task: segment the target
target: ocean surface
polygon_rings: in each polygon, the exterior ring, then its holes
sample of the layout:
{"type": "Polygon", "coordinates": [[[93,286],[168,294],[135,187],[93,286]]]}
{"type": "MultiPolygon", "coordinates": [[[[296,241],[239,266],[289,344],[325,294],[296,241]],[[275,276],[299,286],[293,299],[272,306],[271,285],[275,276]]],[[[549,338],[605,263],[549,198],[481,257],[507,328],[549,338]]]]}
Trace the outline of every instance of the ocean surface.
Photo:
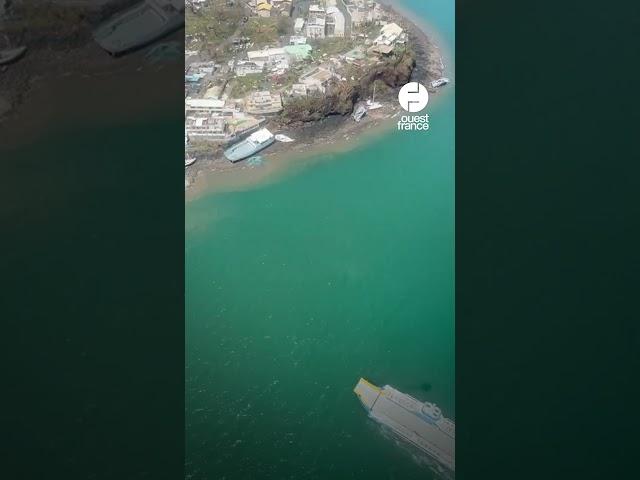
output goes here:
{"type": "MultiPolygon", "coordinates": [[[[393,130],[345,153],[334,153],[275,181],[243,191],[205,195],[186,204],[186,293],[186,392],[186,475],[193,479],[422,479],[438,477],[415,453],[390,437],[367,416],[352,390],[360,376],[380,385],[389,384],[413,396],[438,403],[446,416],[455,419],[454,360],[454,139],[455,91],[453,85],[426,109],[430,116],[429,132],[401,132],[393,130]]],[[[405,0],[402,7],[414,13],[414,20],[436,29],[452,75],[454,43],[454,2],[450,0],[405,0]]]]}

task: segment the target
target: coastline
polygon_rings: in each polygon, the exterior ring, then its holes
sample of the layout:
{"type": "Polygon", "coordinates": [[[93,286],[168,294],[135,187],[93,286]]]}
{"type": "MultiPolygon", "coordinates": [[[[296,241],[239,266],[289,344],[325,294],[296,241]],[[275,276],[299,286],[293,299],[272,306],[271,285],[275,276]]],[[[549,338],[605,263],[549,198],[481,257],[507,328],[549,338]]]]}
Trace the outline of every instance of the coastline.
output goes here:
{"type": "MultiPolygon", "coordinates": [[[[282,144],[278,142],[259,155],[265,160],[261,165],[248,165],[246,161],[236,164],[232,164],[222,157],[221,150],[187,168],[185,178],[185,202],[193,201],[205,195],[248,189],[272,182],[287,174],[296,172],[312,163],[311,159],[319,157],[325,158],[333,153],[349,151],[359,146],[372,134],[388,133],[395,124],[394,118],[403,113],[396,100],[397,91],[388,97],[380,102],[384,106],[380,110],[369,112],[360,123],[354,122],[350,116],[342,117],[328,117],[319,122],[314,122],[304,126],[281,129],[276,124],[274,132],[286,134],[294,139],[295,143],[282,144]]],[[[440,37],[431,27],[428,34],[425,30],[429,26],[423,22],[419,25],[409,19],[409,14],[401,7],[385,3],[386,7],[395,15],[400,16],[416,46],[417,62],[411,79],[424,82],[429,76],[429,68],[426,64],[435,60],[429,56],[435,53],[438,62],[443,62],[442,46],[433,40],[440,37]]],[[[440,98],[448,93],[446,89],[431,91],[430,105],[437,103],[440,98]]],[[[274,126],[267,123],[267,128],[274,126]]]]}

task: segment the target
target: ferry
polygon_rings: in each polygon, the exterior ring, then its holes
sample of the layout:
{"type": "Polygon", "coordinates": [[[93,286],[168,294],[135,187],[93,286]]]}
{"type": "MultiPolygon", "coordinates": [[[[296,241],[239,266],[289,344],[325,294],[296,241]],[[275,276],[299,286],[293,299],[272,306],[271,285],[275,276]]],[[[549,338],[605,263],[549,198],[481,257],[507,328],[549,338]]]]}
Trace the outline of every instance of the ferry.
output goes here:
{"type": "Polygon", "coordinates": [[[224,156],[230,161],[234,163],[252,156],[271,145],[275,142],[275,137],[268,129],[264,128],[253,133],[244,140],[231,146],[231,147],[224,152],[224,156]]]}
{"type": "Polygon", "coordinates": [[[175,30],[181,28],[184,24],[184,0],[144,0],[143,2],[115,16],[97,28],[93,34],[95,41],[105,50],[114,56],[148,44],[175,30]]]}
{"type": "Polygon", "coordinates": [[[387,385],[381,388],[374,385],[361,377],[354,390],[371,419],[387,427],[398,437],[416,447],[451,472],[455,472],[455,423],[443,416],[439,407],[432,403],[420,401],[387,385]]]}
{"type": "Polygon", "coordinates": [[[435,80],[430,83],[430,86],[433,88],[437,88],[445,85],[449,83],[451,81],[446,77],[442,77],[442,78],[435,80]]]}

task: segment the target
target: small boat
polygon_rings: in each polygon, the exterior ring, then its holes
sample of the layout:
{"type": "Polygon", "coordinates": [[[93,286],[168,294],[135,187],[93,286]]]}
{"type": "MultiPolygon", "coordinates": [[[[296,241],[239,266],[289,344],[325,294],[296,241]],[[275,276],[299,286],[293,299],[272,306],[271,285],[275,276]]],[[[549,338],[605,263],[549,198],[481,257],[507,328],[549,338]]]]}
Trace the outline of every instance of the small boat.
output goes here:
{"type": "Polygon", "coordinates": [[[12,62],[16,60],[22,56],[25,52],[27,48],[26,46],[21,46],[19,47],[13,48],[0,51],[0,65],[4,65],[12,62]]]}
{"type": "Polygon", "coordinates": [[[362,118],[363,118],[367,111],[366,107],[362,105],[359,105],[353,113],[352,115],[353,119],[357,122],[360,122],[362,118]]]}
{"type": "Polygon", "coordinates": [[[235,163],[236,162],[252,156],[271,145],[275,142],[275,137],[268,129],[264,128],[253,133],[244,140],[233,145],[229,149],[225,150],[224,155],[228,160],[235,163]]]}
{"type": "Polygon", "coordinates": [[[144,0],[144,2],[122,12],[97,28],[93,34],[95,41],[105,50],[115,55],[146,45],[184,26],[184,0],[144,0]]]}
{"type": "Polygon", "coordinates": [[[287,143],[294,142],[294,140],[287,136],[283,134],[277,134],[276,136],[275,134],[275,139],[280,142],[287,143]]]}
{"type": "Polygon", "coordinates": [[[185,168],[195,163],[196,162],[196,158],[194,157],[185,157],[185,168]]]}
{"type": "Polygon", "coordinates": [[[437,88],[445,85],[449,83],[451,81],[446,77],[442,77],[442,78],[435,80],[430,83],[430,86],[433,88],[437,88]]]}

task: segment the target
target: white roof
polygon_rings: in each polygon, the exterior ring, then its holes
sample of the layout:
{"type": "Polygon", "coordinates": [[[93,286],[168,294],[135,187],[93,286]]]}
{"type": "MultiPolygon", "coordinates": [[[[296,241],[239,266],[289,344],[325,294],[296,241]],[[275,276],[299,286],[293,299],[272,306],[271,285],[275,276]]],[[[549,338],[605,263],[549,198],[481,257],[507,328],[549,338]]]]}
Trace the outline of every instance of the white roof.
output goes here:
{"type": "Polygon", "coordinates": [[[398,36],[399,35],[403,32],[403,30],[400,26],[395,23],[391,23],[386,25],[381,28],[381,34],[388,36],[394,35],[398,36]]]}
{"type": "Polygon", "coordinates": [[[250,60],[252,60],[255,58],[261,58],[278,55],[285,55],[285,50],[282,48],[265,48],[265,49],[253,51],[247,51],[247,55],[250,60]]]}
{"type": "Polygon", "coordinates": [[[203,108],[221,108],[225,106],[225,101],[211,98],[207,99],[203,98],[201,99],[186,99],[184,104],[188,107],[203,108]]]}

